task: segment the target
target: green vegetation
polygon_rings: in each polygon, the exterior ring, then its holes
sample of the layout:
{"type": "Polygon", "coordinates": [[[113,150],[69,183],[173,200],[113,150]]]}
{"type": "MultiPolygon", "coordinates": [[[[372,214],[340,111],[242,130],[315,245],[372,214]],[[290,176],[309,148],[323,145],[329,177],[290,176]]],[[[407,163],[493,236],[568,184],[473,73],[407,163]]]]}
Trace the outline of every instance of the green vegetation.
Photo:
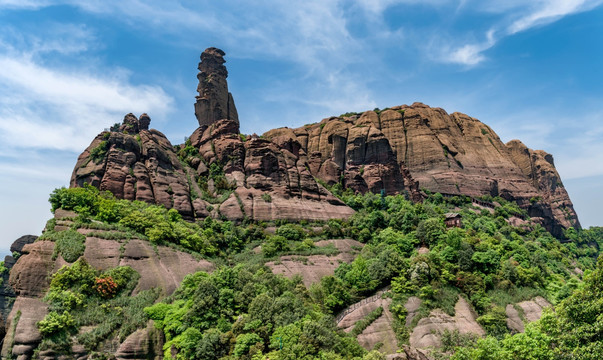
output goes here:
{"type": "MultiPolygon", "coordinates": [[[[174,294],[156,303],[160,290],[130,295],[138,276],[132,269],[119,268],[97,273],[81,259],[54,275],[46,301],[51,305],[49,314],[39,325],[44,340],[39,350],[49,348],[65,352],[74,337],[92,351],[112,337],[123,338],[152,319],[168,340],[164,349],[166,359],[373,359],[379,356],[360,347],[354,337],[381,315],[383,309],[379,308],[357,323],[351,335],[336,328],[333,317],[345,308],[387,286],[392,288],[384,295],[392,298],[389,310],[394,316],[394,329],[400,344],[407,343],[411,329],[406,326],[406,299],[416,295],[423,301],[410,327],[437,308],[453,316],[455,303],[463,296],[472,306],[489,337],[480,340],[453,332],[444,334],[442,356],[457,359],[501,359],[536,344],[547,351],[542,359],[570,358],[555,346],[553,339],[564,342],[571,349],[582,347],[596,353],[599,319],[592,314],[603,311],[594,299],[601,295],[602,264],[595,270],[598,246],[603,245],[603,229],[567,230],[566,237],[571,241],[561,242],[529,219],[522,208],[501,198],[483,197],[483,201],[497,204],[493,212],[472,206],[471,198],[430,194],[423,203],[414,204],[402,196],[357,195],[337,184],[331,190],[357,212],[349,219],[318,223],[277,221],[271,224],[246,222],[240,224],[208,218],[195,223],[184,221],[176,211],[153,205],[116,199],[109,193],[90,187],[54,190],[50,198],[53,211],[59,208],[78,212],[73,228],[89,227],[106,238],[124,239],[137,238],[198,254],[211,259],[218,267],[212,274],[201,272],[189,275],[174,294]],[[338,252],[334,246],[316,247],[315,240],[350,237],[365,244],[351,263],[342,262],[333,274],[306,288],[299,277],[288,279],[273,273],[263,264],[268,261],[279,262],[282,255],[294,255],[303,262],[312,254],[334,255],[338,252]],[[549,313],[538,323],[528,326],[525,334],[511,336],[506,326],[505,306],[542,295],[556,306],[560,319],[549,313]],[[448,212],[458,212],[462,217],[463,227],[446,228],[443,215],[448,212]],[[525,217],[526,225],[514,227],[506,220],[512,216],[525,217]],[[575,268],[582,270],[590,280],[583,285],[575,268]],[[78,334],[79,328],[93,324],[94,330],[78,334]],[[589,305],[582,309],[569,306],[580,302],[589,305]],[[571,332],[571,320],[582,333],[571,332]],[[264,230],[267,226],[275,228],[272,236],[264,230]],[[568,334],[552,332],[555,325],[568,334]]],[[[73,261],[80,257],[82,238],[74,229],[55,233],[53,222],[41,239],[57,241],[57,253],[73,261]]],[[[207,178],[216,183],[225,174],[219,165],[208,167],[207,178]]]]}
{"type": "Polygon", "coordinates": [[[148,320],[142,309],[152,304],[158,298],[159,290],[140,291],[135,297],[130,294],[139,280],[139,274],[129,267],[118,267],[102,272],[95,271],[84,259],[80,259],[70,266],[65,266],[52,276],[50,288],[44,300],[49,304],[49,312],[44,319],[36,323],[42,336],[42,341],[37,351],[52,349],[59,354],[69,355],[74,339],[89,351],[95,351],[99,349],[103,341],[116,337],[121,341],[135,330],[146,326],[148,320]],[[83,332],[79,330],[84,326],[93,328],[83,332]]]}
{"type": "MultiPolygon", "coordinates": [[[[79,215],[82,228],[88,226],[86,223],[92,220],[104,222],[107,229],[119,229],[129,234],[121,238],[134,238],[147,239],[155,244],[172,245],[186,251],[208,256],[224,255],[228,253],[239,252],[249,242],[266,238],[263,231],[254,224],[245,227],[237,226],[227,221],[222,222],[207,218],[203,221],[195,223],[184,221],[179,213],[173,209],[168,210],[161,206],[153,205],[137,201],[117,200],[110,192],[101,192],[90,185],[83,188],[56,189],[51,195],[49,200],[53,211],[59,208],[76,211],[79,215]]],[[[54,236],[63,237],[62,232],[55,234],[45,234],[42,238],[54,239],[54,236]]],[[[112,237],[107,234],[101,237],[112,237]]]]}
{"type": "Polygon", "coordinates": [[[354,337],[360,334],[369,326],[382,315],[383,311],[383,307],[379,307],[369,313],[366,317],[359,321],[355,324],[353,329],[352,329],[351,333],[354,337]]]}
{"type": "Polygon", "coordinates": [[[524,333],[513,335],[506,335],[502,340],[491,337],[480,339],[469,344],[463,344],[454,348],[455,352],[451,359],[457,360],[474,359],[496,359],[599,359],[603,351],[603,319],[601,315],[603,310],[603,257],[600,257],[595,270],[585,277],[584,283],[570,296],[557,305],[555,311],[546,310],[540,320],[527,325],[524,333]]]}
{"type": "Polygon", "coordinates": [[[99,163],[106,155],[109,149],[109,143],[105,140],[103,140],[94,148],[90,151],[90,156],[92,160],[96,163],[99,163]]]}
{"type": "Polygon", "coordinates": [[[47,232],[40,238],[43,240],[50,240],[56,243],[53,256],[55,258],[60,254],[64,260],[70,263],[75,262],[78,258],[84,254],[85,248],[85,236],[72,229],[58,232],[47,232]]]}
{"type": "Polygon", "coordinates": [[[169,300],[171,304],[159,303],[145,309],[148,315],[165,334],[167,342],[165,348],[165,359],[173,359],[169,348],[174,347],[179,350],[176,359],[251,359],[263,354],[272,359],[289,359],[320,358],[329,354],[329,359],[360,358],[365,352],[352,338],[337,330],[331,317],[320,311],[320,305],[314,301],[299,279],[289,280],[273,274],[264,267],[238,265],[234,267],[224,267],[211,274],[201,273],[187,276],[178,290],[169,300]]]}

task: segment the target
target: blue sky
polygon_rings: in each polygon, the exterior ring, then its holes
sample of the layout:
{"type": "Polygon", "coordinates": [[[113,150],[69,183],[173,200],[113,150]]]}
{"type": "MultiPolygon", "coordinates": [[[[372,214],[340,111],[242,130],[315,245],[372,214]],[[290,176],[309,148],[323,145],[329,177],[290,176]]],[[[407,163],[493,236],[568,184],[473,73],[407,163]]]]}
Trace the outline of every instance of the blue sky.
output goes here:
{"type": "Polygon", "coordinates": [[[206,47],[217,46],[226,52],[230,91],[234,94],[243,133],[259,133],[280,126],[295,127],[346,112],[420,102],[473,116],[491,126],[506,141],[517,138],[532,148],[551,152],[584,227],[603,225],[603,90],[603,0],[466,0],[246,1],[158,1],[0,0],[0,235],[0,249],[6,249],[20,234],[39,234],[50,214],[47,199],[53,188],[67,186],[77,156],[99,132],[122,119],[127,112],[150,114],[151,126],[165,133],[175,145],[196,128],[193,108],[199,55],[206,47]]]}

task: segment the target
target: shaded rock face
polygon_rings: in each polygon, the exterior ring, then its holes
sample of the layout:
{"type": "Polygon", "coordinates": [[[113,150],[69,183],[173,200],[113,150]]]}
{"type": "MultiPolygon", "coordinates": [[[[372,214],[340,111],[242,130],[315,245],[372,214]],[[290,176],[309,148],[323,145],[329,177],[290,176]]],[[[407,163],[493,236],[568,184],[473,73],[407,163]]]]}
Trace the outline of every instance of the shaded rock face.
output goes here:
{"type": "Polygon", "coordinates": [[[193,218],[192,204],[190,199],[188,182],[185,171],[173,147],[165,135],[154,129],[148,130],[149,117],[144,113],[139,120],[131,114],[127,114],[124,119],[120,132],[103,132],[96,137],[89,146],[79,157],[71,177],[70,187],[80,187],[87,183],[100,189],[110,191],[118,198],[130,200],[138,200],[150,203],[163,205],[167,208],[174,208],[187,218],[193,218]]]}
{"type": "Polygon", "coordinates": [[[421,200],[418,184],[412,177],[405,167],[397,162],[394,151],[385,135],[378,127],[378,121],[374,119],[376,112],[359,117],[325,119],[321,123],[297,129],[282,128],[269,131],[263,135],[276,143],[295,142],[300,144],[300,153],[308,156],[309,169],[313,175],[318,177],[330,185],[342,182],[344,186],[363,193],[369,191],[377,193],[383,191],[387,194],[393,194],[406,192],[410,199],[417,201],[421,200]]]}
{"type": "Polygon", "coordinates": [[[7,255],[5,258],[4,265],[8,270],[0,275],[2,280],[0,283],[0,338],[4,337],[6,333],[6,324],[14,304],[16,298],[16,294],[14,290],[10,285],[9,281],[10,275],[10,271],[14,266],[16,262],[15,257],[20,257],[23,253],[23,249],[26,245],[31,244],[37,239],[37,236],[31,235],[24,235],[14,241],[10,248],[11,253],[15,256],[7,255]]]}
{"type": "MultiPolygon", "coordinates": [[[[202,126],[195,131],[190,138],[192,146],[199,150],[200,161],[191,161],[191,166],[197,165],[195,173],[202,176],[207,173],[211,164],[220,164],[226,178],[234,190],[226,200],[214,208],[220,216],[233,220],[241,220],[245,218],[260,220],[284,219],[293,220],[326,220],[334,218],[346,218],[352,215],[353,211],[314,180],[304,153],[300,152],[301,145],[294,141],[278,144],[253,135],[244,141],[239,135],[238,123],[232,120],[221,120],[209,126],[202,126]]],[[[201,213],[206,205],[198,201],[193,203],[197,212],[201,213]]]]}
{"type": "Polygon", "coordinates": [[[228,72],[226,68],[223,64],[226,62],[223,57],[226,54],[221,50],[213,47],[205,50],[201,55],[201,61],[198,66],[199,72],[197,76],[199,83],[197,90],[199,94],[196,98],[195,109],[195,114],[200,126],[209,125],[218,120],[225,119],[229,119],[238,123],[238,116],[233,97],[228,91],[227,80],[228,72]]]}
{"type": "Polygon", "coordinates": [[[342,176],[345,186],[363,192],[368,190],[377,192],[383,189],[389,194],[407,191],[413,199],[420,199],[418,192],[419,186],[434,192],[475,196],[489,195],[498,196],[516,202],[557,237],[563,237],[563,230],[571,226],[580,227],[575,211],[567,193],[554,166],[552,156],[542,151],[530,150],[517,140],[504,144],[491,128],[476,119],[460,113],[447,114],[442,108],[432,108],[420,103],[397,106],[380,112],[370,111],[355,115],[329,118],[318,123],[295,129],[278,129],[267,132],[265,136],[274,140],[285,137],[298,141],[303,151],[308,154],[311,173],[331,184],[338,182],[342,176]]]}
{"type": "Polygon", "coordinates": [[[541,150],[531,150],[518,140],[512,140],[506,144],[512,159],[521,170],[524,175],[537,190],[542,201],[532,202],[528,208],[529,216],[541,219],[545,227],[555,229],[554,235],[559,236],[559,225],[564,228],[573,227],[580,228],[580,224],[572,203],[567,192],[564,187],[560,177],[554,166],[553,156],[541,150]]]}

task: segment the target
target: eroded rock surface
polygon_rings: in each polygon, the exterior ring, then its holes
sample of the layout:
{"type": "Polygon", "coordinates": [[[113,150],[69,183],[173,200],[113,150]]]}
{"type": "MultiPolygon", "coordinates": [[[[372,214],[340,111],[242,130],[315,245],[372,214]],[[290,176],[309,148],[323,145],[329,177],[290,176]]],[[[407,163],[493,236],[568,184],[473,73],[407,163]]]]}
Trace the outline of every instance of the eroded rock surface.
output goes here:
{"type": "Polygon", "coordinates": [[[220,119],[229,119],[238,122],[238,115],[232,94],[228,92],[228,87],[226,79],[228,75],[228,71],[223,64],[226,62],[223,58],[225,54],[222,50],[213,47],[205,50],[201,55],[201,61],[198,66],[199,72],[197,76],[199,82],[197,90],[199,94],[196,98],[195,109],[195,114],[200,126],[209,125],[220,119]]]}
{"type": "Polygon", "coordinates": [[[539,296],[531,300],[520,302],[517,304],[523,311],[526,321],[531,322],[539,320],[542,314],[543,309],[551,307],[551,304],[545,299],[539,296]]]}
{"type": "Polygon", "coordinates": [[[432,108],[421,103],[398,106],[380,112],[370,111],[355,115],[327,118],[318,123],[295,129],[278,129],[270,131],[263,135],[274,140],[285,137],[300,143],[302,150],[308,155],[311,173],[329,183],[339,182],[340,177],[344,177],[344,185],[355,190],[394,193],[406,192],[412,199],[421,198],[417,191],[419,186],[434,192],[474,196],[489,195],[502,197],[516,202],[556,236],[561,237],[564,229],[570,226],[580,226],[572,204],[555,169],[552,156],[542,151],[530,150],[517,140],[504,144],[492,129],[478,120],[461,113],[449,114],[441,108],[432,108]]]}
{"type": "Polygon", "coordinates": [[[507,324],[508,328],[515,332],[523,332],[525,328],[525,323],[536,321],[540,319],[544,309],[552,306],[547,300],[542,297],[538,296],[534,298],[535,299],[519,302],[514,306],[510,304],[506,306],[507,324]]]}
{"type": "Polygon", "coordinates": [[[175,208],[186,218],[193,218],[193,207],[191,201],[188,181],[185,170],[169,140],[160,132],[154,129],[148,130],[143,128],[139,125],[131,125],[140,121],[131,114],[127,114],[122,127],[129,129],[122,132],[106,131],[99,134],[79,157],[71,177],[70,187],[82,187],[85,183],[113,193],[117,198],[131,200],[139,200],[154,204],[164,205],[168,209],[175,208]]]}
{"type": "Polygon", "coordinates": [[[338,183],[355,191],[404,195],[415,202],[424,198],[419,188],[442,193],[474,196],[493,195],[517,202],[537,222],[560,238],[569,226],[580,228],[579,221],[554,165],[552,156],[542,151],[531,150],[517,140],[504,144],[492,129],[478,120],[462,113],[449,114],[441,108],[432,108],[421,103],[397,106],[381,111],[370,111],[333,117],[297,129],[281,128],[269,131],[261,137],[239,135],[239,118],[232,97],[228,90],[224,51],[209,47],[200,57],[195,114],[200,126],[190,137],[193,153],[188,152],[185,159],[179,159],[176,150],[160,132],[149,129],[150,117],[144,113],[138,120],[133,114],[127,114],[117,132],[102,132],[79,158],[72,177],[71,186],[82,186],[84,182],[112,192],[119,198],[140,200],[176,209],[187,218],[222,217],[233,220],[252,219],[324,220],[349,217],[353,212],[315,181],[315,176],[330,185],[338,183]],[[222,167],[229,185],[207,178],[215,169],[214,163],[222,167]]]}
{"type": "Polygon", "coordinates": [[[415,296],[410,296],[404,306],[407,311],[405,326],[410,327],[414,318],[417,314],[420,306],[422,302],[421,299],[415,296]]]}
{"type": "Polygon", "coordinates": [[[378,350],[386,354],[394,354],[398,348],[397,343],[397,339],[392,327],[393,320],[393,316],[389,310],[389,306],[391,303],[391,299],[382,299],[377,301],[376,300],[377,305],[383,307],[383,314],[367,327],[362,333],[357,336],[358,341],[365,349],[370,350],[374,348],[379,343],[383,344],[378,350]]]}
{"type": "Polygon", "coordinates": [[[382,343],[379,351],[385,354],[395,354],[398,348],[397,339],[392,326],[394,320],[393,315],[389,309],[391,302],[391,298],[382,298],[378,296],[361,300],[359,303],[351,305],[348,309],[352,310],[340,319],[338,326],[348,332],[352,331],[358,321],[360,321],[381,306],[383,310],[382,315],[378,318],[359,334],[357,338],[361,346],[368,350],[373,350],[378,343],[382,343]]]}
{"type": "Polygon", "coordinates": [[[150,322],[146,328],[137,330],[126,338],[124,342],[120,345],[115,354],[117,359],[147,359],[154,358],[161,359],[163,350],[162,345],[165,341],[161,332],[153,326],[152,322],[150,322]]]}
{"type": "Polygon", "coordinates": [[[411,333],[409,342],[411,346],[420,349],[437,348],[441,347],[441,336],[446,330],[451,331],[457,330],[462,334],[473,334],[477,336],[484,336],[485,332],[476,321],[476,315],[468,302],[464,298],[460,297],[455,306],[455,313],[454,318],[438,309],[432,311],[428,317],[421,319],[411,333]]]}
{"type": "MultiPolygon", "coordinates": [[[[325,220],[350,217],[354,212],[317,182],[311,172],[308,157],[297,141],[285,137],[270,141],[254,135],[246,138],[239,133],[239,121],[232,96],[228,91],[224,52],[210,47],[201,54],[198,93],[195,111],[200,126],[186,143],[176,148],[157,130],[149,129],[150,117],[145,113],[138,118],[128,113],[119,127],[99,134],[79,157],[70,182],[70,187],[82,187],[85,183],[111,192],[119,199],[139,200],[176,209],[188,220],[210,216],[238,221],[249,219],[264,221],[277,219],[298,220],[325,220]]],[[[371,133],[372,144],[370,158],[379,157],[380,146],[385,146],[382,136],[371,133]]],[[[367,175],[378,170],[367,167],[367,175]]],[[[400,177],[396,172],[391,179],[400,177]]]]}
{"type": "Polygon", "coordinates": [[[271,261],[265,264],[271,269],[274,274],[279,274],[291,278],[296,275],[301,275],[304,283],[308,287],[312,284],[320,281],[321,277],[333,275],[338,266],[343,262],[348,263],[353,261],[363,244],[357,241],[349,239],[335,239],[331,240],[323,240],[315,243],[316,246],[325,246],[332,244],[340,251],[339,254],[333,256],[321,255],[302,256],[296,255],[291,255],[281,256],[278,262],[271,261]]]}
{"type": "MultiPolygon", "coordinates": [[[[17,295],[14,304],[4,327],[6,334],[2,352],[3,358],[11,354],[22,359],[30,359],[41,338],[36,325],[47,313],[47,306],[42,300],[50,284],[51,275],[67,264],[60,255],[53,259],[55,243],[50,241],[38,241],[22,246],[22,253],[10,273],[9,283],[17,295]]],[[[129,240],[106,240],[93,237],[86,237],[84,257],[89,264],[96,269],[103,270],[119,266],[130,266],[141,275],[134,294],[140,291],[160,287],[164,296],[170,295],[178,286],[186,275],[200,270],[211,271],[215,266],[206,260],[195,259],[192,255],[161,246],[154,247],[148,242],[135,239],[129,240]]],[[[120,347],[124,359],[140,359],[149,357],[136,357],[141,353],[149,354],[150,349],[154,351],[153,344],[158,342],[157,335],[147,329],[139,331],[127,338],[125,343],[115,345],[120,347]],[[147,340],[142,340],[145,335],[147,340]]],[[[41,357],[53,358],[51,352],[41,357]]]]}
{"type": "MultiPolygon", "coordinates": [[[[334,218],[347,218],[355,212],[334,196],[316,181],[310,172],[308,166],[299,150],[299,144],[292,142],[279,144],[254,136],[243,141],[239,133],[238,124],[231,120],[221,120],[209,126],[198,128],[190,138],[192,146],[199,150],[201,161],[190,160],[192,166],[196,165],[195,173],[202,176],[207,173],[212,164],[217,163],[222,166],[225,177],[235,190],[225,201],[215,206],[216,213],[232,220],[241,220],[245,218],[260,220],[286,219],[291,220],[326,220],[334,218]]],[[[196,212],[205,209],[206,205],[198,202],[200,209],[195,208],[196,212]]]]}

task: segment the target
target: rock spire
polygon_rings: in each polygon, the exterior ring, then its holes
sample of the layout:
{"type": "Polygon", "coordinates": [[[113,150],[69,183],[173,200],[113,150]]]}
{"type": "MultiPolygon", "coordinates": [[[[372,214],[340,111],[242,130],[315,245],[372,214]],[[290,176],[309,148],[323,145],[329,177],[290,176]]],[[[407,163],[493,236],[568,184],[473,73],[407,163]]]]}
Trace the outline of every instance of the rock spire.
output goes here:
{"type": "Polygon", "coordinates": [[[197,90],[199,94],[196,98],[195,109],[195,114],[200,126],[209,125],[219,120],[224,119],[234,120],[238,123],[238,116],[232,95],[228,91],[227,79],[228,73],[227,68],[223,65],[226,61],[223,58],[225,54],[222,50],[212,47],[210,47],[201,54],[201,61],[198,66],[199,72],[197,76],[199,82],[197,90]]]}

